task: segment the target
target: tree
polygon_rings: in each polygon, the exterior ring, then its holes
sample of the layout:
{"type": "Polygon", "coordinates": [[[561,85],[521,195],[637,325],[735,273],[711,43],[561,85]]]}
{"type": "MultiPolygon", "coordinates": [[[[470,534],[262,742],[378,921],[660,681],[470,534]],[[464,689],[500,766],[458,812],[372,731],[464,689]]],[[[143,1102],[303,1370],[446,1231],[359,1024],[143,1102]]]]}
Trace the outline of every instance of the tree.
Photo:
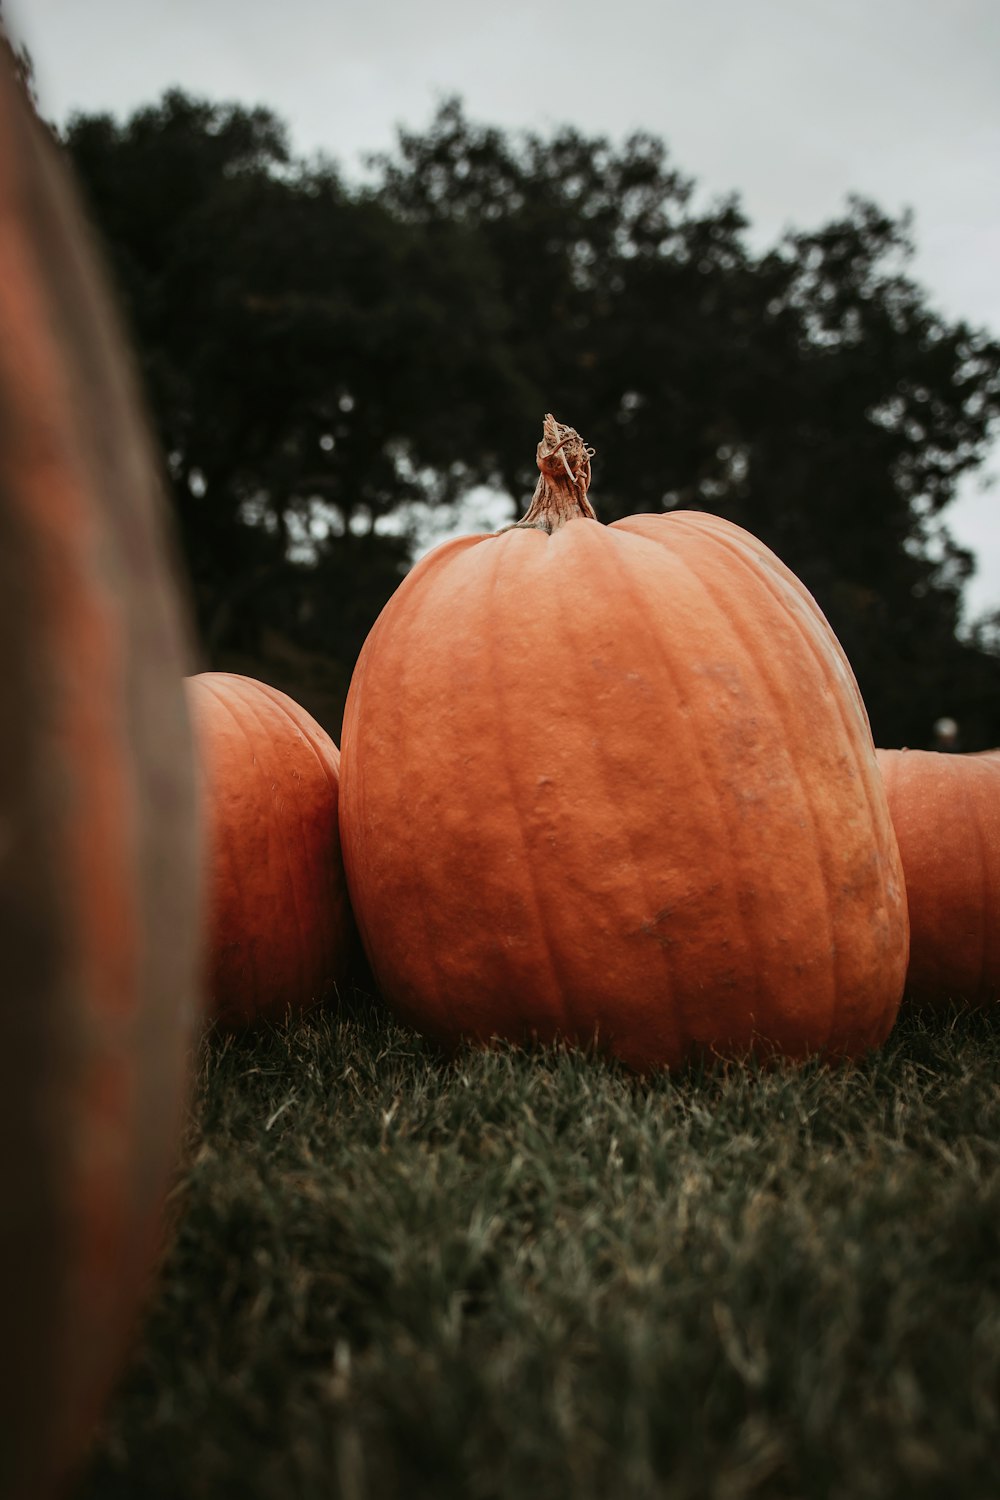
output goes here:
{"type": "Polygon", "coordinates": [[[413,498],[441,500],[456,492],[458,476],[442,458],[457,448],[442,433],[441,411],[448,409],[451,438],[460,432],[471,364],[488,338],[474,260],[440,253],[423,232],[405,228],[369,195],[348,193],[331,164],[293,162],[282,125],[266,110],[206,104],[175,91],[120,125],[108,116],[76,116],[64,138],[106,241],[131,320],[171,476],[208,660],[246,667],[279,649],[287,670],[317,669],[333,697],[342,696],[352,663],[376,612],[409,565],[409,537],[376,532],[376,524],[413,498]]]}
{"type": "Polygon", "coordinates": [[[662,141],[636,134],[620,146],[570,130],[517,136],[470,123],[455,100],[443,105],[425,133],[403,133],[366,188],[346,185],[331,163],[295,161],[282,126],[268,111],[208,104],[175,92],[121,125],[104,116],[74,118],[65,137],[119,271],[171,470],[210,659],[263,660],[279,640],[290,671],[334,660],[331,709],[369,624],[409,562],[414,501],[441,511],[483,482],[521,503],[533,486],[533,456],[542,411],[573,422],[596,447],[594,495],[601,518],[680,505],[717,511],[755,531],[806,581],[846,645],[882,743],[926,743],[942,711],[959,718],[969,742],[1000,742],[1000,664],[981,639],[957,640],[961,591],[970,563],[940,521],[960,476],[982,460],[1000,404],[1000,345],[982,333],[938,317],[907,273],[909,226],[856,199],[837,221],[752,255],[737,199],[698,207],[692,184],[673,167],[662,141]]]}
{"type": "MultiPolygon", "coordinates": [[[[596,447],[594,495],[601,517],[681,506],[718,511],[758,534],[805,580],[830,618],[857,672],[878,736],[886,743],[928,743],[938,713],[955,713],[973,742],[998,742],[1000,666],[980,649],[957,639],[961,594],[972,560],[956,546],[939,519],[962,475],[981,461],[1000,407],[1000,346],[985,335],[937,317],[905,270],[912,251],[907,225],[856,198],[842,218],[812,233],[791,234],[769,253],[754,259],[746,248],[738,203],[728,200],[701,214],[692,211],[691,185],[672,171],[662,142],[636,135],[619,151],[566,130],[547,142],[529,134],[518,144],[496,131],[471,126],[454,102],[442,109],[427,135],[402,135],[397,157],[383,162],[383,200],[407,220],[440,231],[441,223],[475,224],[496,265],[517,369],[530,373],[537,394],[524,413],[546,406],[566,413],[596,447]]],[[[529,488],[530,473],[509,448],[498,465],[508,489],[529,488]]],[[[506,427],[524,456],[533,452],[528,432],[512,417],[506,427]]]]}

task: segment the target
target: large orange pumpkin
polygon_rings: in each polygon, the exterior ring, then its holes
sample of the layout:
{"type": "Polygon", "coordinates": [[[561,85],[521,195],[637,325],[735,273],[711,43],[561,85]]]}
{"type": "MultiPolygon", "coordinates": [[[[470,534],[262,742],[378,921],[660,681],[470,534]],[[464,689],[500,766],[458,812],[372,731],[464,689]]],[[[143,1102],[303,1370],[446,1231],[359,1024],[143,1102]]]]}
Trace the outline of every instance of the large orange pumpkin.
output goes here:
{"type": "Polygon", "coordinates": [[[188,697],[203,774],[208,846],[207,985],[210,1011],[229,1025],[279,1017],[327,997],[343,981],[350,956],[353,929],[340,851],[338,824],[339,751],[322,727],[292,698],[261,682],[236,674],[209,672],[188,679],[188,697]]]}
{"type": "Polygon", "coordinates": [[[903,863],[911,925],[911,945],[906,1000],[931,1007],[959,1000],[982,1006],[1000,999],[1000,752],[962,755],[920,750],[878,750],[878,756],[903,863]]]}
{"type": "Polygon", "coordinates": [[[127,359],[84,222],[57,153],[0,67],[0,773],[0,1412],[0,1494],[37,1500],[53,1491],[80,1457],[118,1367],[160,1244],[164,1195],[179,1146],[197,996],[199,895],[195,773],[181,679],[188,661],[186,631],[171,574],[159,482],[127,359]]]}
{"type": "Polygon", "coordinates": [[[501,533],[445,542],[418,565],[387,604],[363,649],[349,691],[342,742],[341,830],[349,887],[359,927],[378,983],[401,1015],[438,1038],[591,1039],[638,1070],[678,1063],[697,1050],[741,1051],[755,1042],[796,1058],[817,1050],[854,1055],[885,1038],[897,1011],[907,962],[907,923],[902,874],[866,716],[848,663],[810,594],[764,545],[723,519],[692,513],[634,516],[606,527],[597,522],[587,496],[590,454],[575,432],[548,417],[538,455],[540,482],[525,520],[501,533]]]}

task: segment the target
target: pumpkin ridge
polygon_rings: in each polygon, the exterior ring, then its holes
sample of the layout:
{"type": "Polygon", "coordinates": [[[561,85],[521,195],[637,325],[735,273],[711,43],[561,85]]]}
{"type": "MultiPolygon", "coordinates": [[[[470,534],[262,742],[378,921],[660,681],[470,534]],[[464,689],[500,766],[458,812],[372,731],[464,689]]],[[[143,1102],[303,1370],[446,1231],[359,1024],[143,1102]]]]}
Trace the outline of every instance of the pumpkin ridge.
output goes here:
{"type": "MultiPolygon", "coordinates": [[[[854,768],[862,786],[872,825],[876,827],[886,822],[886,818],[880,816],[875,797],[873,779],[867,775],[858,753],[857,736],[850,731],[842,699],[839,694],[833,694],[836,710],[845,731],[845,736],[854,753],[854,768]]],[[[815,627],[818,622],[806,608],[786,611],[813,659],[822,665],[817,646],[815,627]]],[[[888,1002],[878,1022],[878,1029],[869,1031],[874,1041],[882,1040],[891,1028],[891,1020],[896,1014],[896,1006],[888,1002]],[[885,1025],[886,1016],[891,1012],[890,1025],[885,1025]]],[[[778,589],[779,576],[771,577],[762,569],[761,575],[771,596],[780,600],[778,589]]],[[[803,584],[799,602],[804,606],[810,602],[819,620],[825,622],[825,618],[803,584]]],[[[720,532],[719,541],[727,549],[742,555],[744,548],[737,545],[736,540],[720,532]]],[[[883,895],[882,910],[888,918],[888,903],[883,895]]],[[[890,819],[887,832],[894,843],[895,839],[890,819]]],[[[862,718],[871,739],[866,712],[862,718]]],[[[835,957],[839,963],[839,945],[835,957]]],[[[874,746],[872,741],[872,757],[874,760],[874,746]]]]}
{"type": "MultiPolygon", "coordinates": [[[[295,864],[290,855],[287,821],[283,816],[276,824],[272,818],[270,831],[272,835],[276,833],[277,837],[268,840],[271,847],[278,846],[287,874],[288,886],[291,892],[297,938],[295,948],[298,958],[299,987],[304,995],[306,987],[305,955],[308,949],[306,928],[302,918],[300,891],[294,876],[295,864]]],[[[251,717],[261,729],[262,744],[270,745],[270,729],[259,708],[252,700],[252,693],[246,692],[243,697],[245,707],[251,717]]],[[[298,796],[294,799],[299,829],[304,833],[305,826],[302,814],[301,800],[298,796]]],[[[249,744],[253,744],[245,727],[241,724],[240,729],[249,744]]],[[[308,846],[308,841],[302,836],[300,842],[303,848],[308,846]]]]}
{"type": "MultiPolygon", "coordinates": [[[[607,569],[614,573],[616,582],[620,585],[618,592],[627,597],[637,618],[645,625],[649,614],[648,605],[642,598],[628,569],[624,566],[617,547],[618,534],[605,527],[597,539],[609,543],[591,550],[602,557],[607,569]]],[[[678,986],[676,965],[671,956],[668,943],[660,943],[659,948],[666,979],[666,1002],[663,1009],[672,1017],[674,1034],[678,1042],[677,1050],[681,1052],[691,1039],[686,1010],[682,1017],[678,1003],[678,986]]],[[[661,648],[657,632],[647,628],[644,633],[653,643],[666,669],[666,674],[674,691],[675,702],[679,705],[683,699],[666,653],[661,648]]],[[[656,910],[657,902],[652,896],[647,882],[643,879],[643,895],[650,913],[656,910]]],[[[637,873],[642,874],[642,862],[632,859],[637,873]]]]}
{"type": "MultiPolygon", "coordinates": [[[[952,774],[951,779],[958,784],[973,836],[980,869],[980,888],[992,895],[989,864],[980,821],[971,799],[968,778],[952,774]]],[[[992,900],[984,899],[978,903],[980,960],[977,972],[981,978],[977,989],[982,990],[982,977],[987,971],[988,939],[987,913],[995,910],[992,900]]]]}
{"type": "MultiPolygon", "coordinates": [[[[360,877],[356,847],[368,836],[353,826],[357,821],[363,829],[368,814],[366,792],[367,765],[363,734],[364,683],[371,681],[370,697],[376,698],[383,725],[379,738],[395,744],[405,742],[406,706],[412,692],[412,643],[420,637],[420,618],[447,568],[453,553],[460,553],[482,538],[462,538],[441,543],[416,564],[384,607],[368,635],[353,673],[345,707],[341,750],[340,819],[342,848],[349,889],[360,877]],[[385,628],[401,598],[412,599],[404,649],[399,648],[392,630],[386,637],[385,628]],[[382,674],[395,680],[395,692],[383,693],[379,685],[382,674]]],[[[437,1029],[457,1036],[464,1029],[455,1025],[456,1011],[438,955],[438,944],[431,940],[433,928],[424,879],[414,879],[410,886],[411,898],[419,908],[420,950],[424,964],[435,974],[436,1001],[448,1024],[437,1023],[437,1029]]],[[[355,922],[378,985],[385,989],[387,975],[376,960],[377,947],[364,914],[364,905],[352,894],[355,922]]],[[[403,795],[395,777],[392,795],[397,812],[402,816],[403,795]]],[[[403,1002],[404,1018],[409,1018],[409,1007],[403,1002]]]]}
{"type": "MultiPolygon", "coordinates": [[[[302,743],[311,753],[320,769],[331,792],[335,811],[334,824],[339,840],[340,772],[340,751],[335,741],[328,737],[325,744],[317,742],[308,725],[303,723],[298,715],[292,712],[286,695],[262,682],[258,687],[265,690],[264,695],[297,732],[302,743]]],[[[290,830],[284,827],[286,864],[293,868],[295,863],[290,856],[290,830]]],[[[306,827],[303,818],[303,799],[301,793],[296,800],[300,830],[306,827]]],[[[335,864],[339,861],[342,869],[342,850],[331,849],[330,854],[335,864]]],[[[297,920],[301,936],[302,924],[297,893],[295,894],[297,920]]],[[[302,839],[302,847],[310,848],[310,840],[302,839]]],[[[301,952],[308,951],[309,944],[301,944],[301,952]]],[[[334,987],[339,995],[340,987],[334,982],[334,987]]],[[[321,870],[330,866],[321,864],[321,870]]],[[[322,975],[318,980],[322,987],[322,975]]]]}
{"type": "MultiPolygon", "coordinates": [[[[566,658],[575,664],[586,662],[586,650],[577,647],[577,640],[584,640],[583,633],[574,632],[574,622],[581,617],[575,592],[577,586],[573,568],[564,564],[555,568],[556,590],[561,589],[570,595],[566,606],[560,612],[561,627],[572,644],[566,658]]],[[[592,563],[594,555],[603,557],[609,549],[602,544],[608,538],[608,528],[598,523],[599,530],[591,526],[585,534],[573,525],[574,546],[587,546],[588,563],[592,563]]],[[[666,997],[659,1011],[673,1018],[675,1013],[673,1002],[676,991],[676,971],[665,943],[658,946],[666,977],[666,997]]],[[[628,835],[622,840],[632,869],[641,882],[647,910],[651,913],[657,909],[645,879],[642,862],[636,858],[633,839],[628,835]]],[[[614,802],[613,778],[606,757],[605,740],[598,738],[593,763],[601,768],[600,780],[608,789],[608,800],[614,802]]],[[[565,1009],[573,1017],[570,1034],[591,1042],[597,1033],[594,1027],[586,1036],[576,1015],[573,994],[562,991],[565,1009]]],[[[581,689],[574,696],[576,701],[587,702],[592,686],[591,680],[579,666],[574,676],[581,689]]],[[[544,566],[554,557],[552,549],[546,547],[541,559],[544,566]]],[[[601,1042],[614,1043],[614,1032],[608,1031],[598,1037],[601,1042]]],[[[569,532],[562,530],[560,540],[568,539],[569,532]]],[[[573,522],[588,517],[572,517],[573,522]]]]}
{"type": "MultiPolygon", "coordinates": [[[[758,941],[754,923],[750,920],[739,886],[737,882],[730,886],[730,899],[738,914],[748,954],[752,956],[752,972],[758,1002],[766,1000],[761,985],[758,941]]],[[[680,704],[684,697],[679,688],[677,676],[659,632],[649,631],[648,636],[674,688],[676,702],[680,704]]],[[[687,737],[693,749],[689,763],[697,765],[700,778],[710,794],[714,781],[708,774],[706,759],[696,736],[688,730],[687,737]]],[[[731,848],[740,841],[733,836],[736,822],[724,809],[719,798],[711,796],[727,846],[731,848]]],[[[613,547],[617,569],[629,594],[635,600],[638,611],[640,597],[628,570],[613,547]]],[[[685,568],[701,587],[721,614],[713,594],[705,587],[702,579],[689,567],[685,568]]],[[[627,536],[640,542],[648,539],[623,527],[615,536],[627,536]]],[[[685,560],[669,546],[666,538],[665,543],[673,562],[685,564],[685,560]]],[[[685,1043],[692,1041],[685,1014],[685,1043]]],[[[687,725],[687,720],[680,716],[679,721],[687,725]]],[[[642,609],[642,616],[648,615],[648,609],[642,609]]]]}
{"type": "MultiPolygon", "coordinates": [[[[237,855],[235,828],[229,826],[228,819],[225,834],[226,855],[228,866],[239,895],[239,903],[242,910],[249,909],[243,877],[244,865],[237,855]]],[[[200,680],[202,689],[214,697],[229,717],[234,726],[238,728],[246,739],[246,734],[232,708],[216,683],[204,678],[200,680]]],[[[254,967],[253,980],[255,1009],[259,1002],[258,979],[254,967]]],[[[253,764],[257,764],[255,755],[251,749],[253,764]]]]}
{"type": "Polygon", "coordinates": [[[335,799],[339,801],[339,781],[331,769],[327,752],[332,748],[334,761],[339,763],[339,748],[330,737],[328,748],[318,745],[309,729],[291,709],[286,695],[262,682],[257,685],[276,710],[280,712],[298,732],[304,742],[313,753],[335,795],[335,799]]]}
{"type": "MultiPolygon", "coordinates": [[[[448,1029],[452,1036],[461,1034],[463,1028],[456,1025],[456,1002],[439,958],[439,943],[430,939],[434,928],[432,904],[426,894],[427,886],[423,879],[416,879],[413,886],[419,907],[420,941],[425,960],[434,971],[437,981],[437,1001],[447,1018],[448,1029]]],[[[413,653],[409,650],[397,651],[390,647],[397,661],[399,689],[391,698],[394,743],[404,743],[405,705],[408,701],[413,679],[413,653]]],[[[409,623],[409,637],[411,641],[418,635],[421,618],[427,611],[427,601],[433,596],[430,585],[414,590],[409,623]]],[[[465,552],[468,539],[463,538],[441,545],[449,551],[442,551],[423,571],[444,575],[453,551],[465,552]]],[[[358,747],[359,762],[363,762],[363,747],[358,747]]]]}
{"type": "Polygon", "coordinates": [[[674,512],[671,521],[690,532],[696,515],[701,532],[708,528],[717,540],[728,545],[752,564],[762,561],[760,548],[767,552],[768,573],[772,582],[776,579],[784,583],[808,618],[812,629],[822,623],[824,644],[835,656],[863,721],[870,731],[869,716],[848,657],[813,596],[798,576],[778,556],[744,528],[719,516],[700,513],[674,512]]]}
{"type": "Polygon", "coordinates": [[[997,797],[1000,759],[987,754],[879,748],[877,756],[901,854],[911,923],[911,939],[905,996],[910,1006],[937,1010],[957,1000],[976,1008],[995,1007],[1000,1000],[1000,923],[995,919],[1000,895],[1000,802],[997,797]]]}
{"type": "MultiPolygon", "coordinates": [[[[986,945],[984,977],[987,972],[996,972],[1000,958],[1000,919],[985,925],[986,945]]],[[[997,868],[993,864],[987,886],[989,909],[995,914],[1000,910],[1000,891],[996,883],[997,868]]],[[[984,758],[977,762],[977,774],[981,784],[985,784],[988,771],[997,767],[1000,762],[990,762],[984,758]]],[[[981,829],[981,846],[985,863],[990,868],[989,853],[989,845],[981,829]]],[[[993,827],[995,836],[1000,837],[1000,812],[995,812],[993,827]]]]}
{"type": "MultiPolygon", "coordinates": [[[[512,754],[510,719],[505,707],[507,699],[501,667],[503,657],[495,628],[488,628],[486,632],[489,648],[496,714],[496,738],[507,782],[508,803],[514,814],[522,846],[526,854],[525,865],[533,898],[532,906],[541,943],[552,976],[554,997],[562,1013],[563,1030],[555,1029],[557,1035],[568,1036],[565,1029],[568,1016],[567,1000],[553,946],[549,924],[544,918],[545,907],[526,830],[526,817],[517,789],[515,758],[512,754]]],[[[494,549],[497,560],[492,569],[492,587],[489,598],[489,615],[495,616],[494,607],[501,579],[502,559],[507,555],[511,569],[519,573],[524,565],[516,560],[514,549],[507,547],[494,549]]],[[[530,1017],[523,1017],[529,1023],[525,1029],[531,1034],[530,1017]]],[[[518,1006],[520,1010],[522,998],[518,996],[518,1006]]]]}
{"type": "MultiPolygon", "coordinates": [[[[301,707],[278,690],[265,683],[256,683],[257,693],[265,697],[273,709],[281,714],[294,730],[303,746],[311,752],[333,794],[333,799],[339,811],[339,750],[335,742],[330,739],[327,747],[318,745],[307,727],[292,709],[301,707]],[[329,751],[333,752],[332,758],[335,764],[331,769],[329,751]]],[[[243,684],[239,688],[242,701],[246,704],[259,723],[263,724],[259,711],[254,705],[254,693],[243,684]]],[[[299,826],[303,828],[301,798],[296,798],[296,805],[299,815],[299,826]]]]}
{"type": "Polygon", "coordinates": [[[368,664],[378,638],[375,633],[381,618],[381,613],[360,652],[348,690],[341,729],[340,793],[338,803],[338,826],[345,877],[356,928],[363,950],[373,964],[373,952],[368,921],[351,891],[353,867],[355,863],[351,836],[349,808],[353,797],[354,767],[354,751],[357,735],[355,706],[368,673],[368,664]]]}
{"type": "MultiPolygon", "coordinates": [[[[801,802],[809,822],[811,836],[808,843],[815,856],[814,868],[818,870],[830,950],[833,956],[832,975],[826,1030],[820,1050],[826,1049],[835,1029],[838,1007],[840,956],[831,901],[831,863],[825,842],[820,839],[815,807],[808,793],[796,758],[788,756],[786,761],[799,791],[801,802]]],[[[756,675],[779,724],[787,723],[787,695],[780,691],[767,664],[769,659],[766,651],[743,651],[751,671],[756,675]]],[[[686,571],[695,578],[722,618],[728,618],[726,609],[719,601],[718,592],[691,563],[687,555],[678,557],[686,571]]],[[[770,596],[780,604],[780,599],[775,592],[770,596]]],[[[751,629],[756,623],[755,619],[749,622],[751,629]]],[[[742,635],[738,643],[743,647],[742,635]]]]}

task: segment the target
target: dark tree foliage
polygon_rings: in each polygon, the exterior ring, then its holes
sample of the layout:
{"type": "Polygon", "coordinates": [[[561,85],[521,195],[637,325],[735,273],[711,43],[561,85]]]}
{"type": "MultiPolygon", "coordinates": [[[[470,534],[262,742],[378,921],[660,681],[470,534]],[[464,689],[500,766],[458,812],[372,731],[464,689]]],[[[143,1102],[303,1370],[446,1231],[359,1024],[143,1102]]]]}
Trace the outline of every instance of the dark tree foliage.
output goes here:
{"type": "Polygon", "coordinates": [[[282,125],[267,111],[206,104],[174,91],[121,126],[108,116],[75,117],[64,137],[108,248],[129,313],[171,475],[209,663],[254,670],[298,691],[328,721],[335,720],[354,658],[375,615],[409,566],[409,538],[375,531],[375,525],[414,498],[444,499],[457,491],[450,461],[493,305],[481,298],[478,268],[451,234],[443,254],[424,229],[405,226],[371,194],[347,192],[330,164],[293,162],[282,125]]]}
{"type": "Polygon", "coordinates": [[[424,134],[401,133],[395,154],[375,160],[369,186],[347,186],[330,162],[293,159],[283,127],[268,111],[202,103],[175,91],[121,125],[106,116],[74,118],[64,136],[109,247],[130,313],[171,472],[209,661],[259,670],[319,708],[335,732],[338,699],[367,627],[409,563],[413,501],[444,509],[480,482],[509,493],[512,514],[530,492],[541,414],[548,409],[580,429],[597,450],[593,496],[601,518],[681,506],[712,510],[743,524],[773,547],[819,598],[855,666],[880,743],[928,744],[938,715],[958,718],[968,747],[1000,742],[1000,670],[994,631],[955,635],[970,558],[954,545],[940,519],[962,475],[982,461],[1000,406],[1000,345],[979,331],[939,318],[907,273],[908,226],[860,199],[819,231],[790,234],[763,256],[750,253],[736,199],[702,206],[658,139],[638,134],[618,146],[565,128],[544,139],[471,124],[456,101],[443,106],[424,134]]]}

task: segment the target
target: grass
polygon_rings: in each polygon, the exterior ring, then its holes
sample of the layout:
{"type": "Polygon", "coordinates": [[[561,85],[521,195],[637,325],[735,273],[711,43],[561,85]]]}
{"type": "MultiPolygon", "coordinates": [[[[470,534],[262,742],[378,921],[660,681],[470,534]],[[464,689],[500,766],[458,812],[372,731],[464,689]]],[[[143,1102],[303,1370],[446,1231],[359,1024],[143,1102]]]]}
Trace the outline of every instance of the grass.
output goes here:
{"type": "Polygon", "coordinates": [[[739,1064],[643,1082],[592,1058],[564,1053],[467,1052],[447,1064],[362,997],[350,1009],[240,1039],[206,1038],[185,1165],[174,1200],[178,1228],[137,1348],[75,1500],[211,1500],[550,1497],[714,1497],[990,1497],[1000,1491],[1000,1020],[975,1014],[902,1021],[883,1051],[852,1067],[759,1070],[739,1064]]]}

